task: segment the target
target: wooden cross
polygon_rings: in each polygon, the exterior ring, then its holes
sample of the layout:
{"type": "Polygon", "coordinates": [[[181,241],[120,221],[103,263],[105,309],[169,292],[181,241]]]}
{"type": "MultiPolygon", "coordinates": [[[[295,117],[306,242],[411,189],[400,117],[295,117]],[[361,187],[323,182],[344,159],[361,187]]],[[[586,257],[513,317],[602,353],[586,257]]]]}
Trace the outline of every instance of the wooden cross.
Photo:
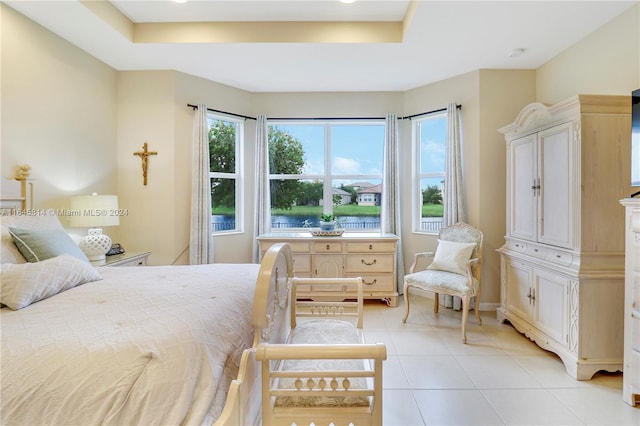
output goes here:
{"type": "Polygon", "coordinates": [[[142,162],[143,180],[143,184],[147,186],[147,179],[148,159],[149,155],[158,155],[157,151],[148,151],[148,143],[144,142],[142,151],[137,151],[132,154],[141,158],[142,162]]]}

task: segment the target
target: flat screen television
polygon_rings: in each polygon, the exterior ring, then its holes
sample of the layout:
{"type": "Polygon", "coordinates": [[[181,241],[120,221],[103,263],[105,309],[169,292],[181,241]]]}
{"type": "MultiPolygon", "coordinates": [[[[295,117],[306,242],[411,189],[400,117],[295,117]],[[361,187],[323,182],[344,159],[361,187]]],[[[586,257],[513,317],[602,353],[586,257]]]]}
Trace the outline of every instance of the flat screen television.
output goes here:
{"type": "Polygon", "coordinates": [[[632,129],[631,152],[631,186],[640,186],[640,89],[632,91],[632,129]]]}

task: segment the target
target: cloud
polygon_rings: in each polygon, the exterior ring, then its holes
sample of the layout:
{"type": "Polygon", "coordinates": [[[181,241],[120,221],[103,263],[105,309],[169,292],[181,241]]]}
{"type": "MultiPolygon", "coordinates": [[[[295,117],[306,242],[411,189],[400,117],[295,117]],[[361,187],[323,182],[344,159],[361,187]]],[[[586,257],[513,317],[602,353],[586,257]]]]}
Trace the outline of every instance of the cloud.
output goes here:
{"type": "Polygon", "coordinates": [[[332,174],[356,174],[360,173],[360,163],[355,160],[347,158],[341,157],[336,157],[334,158],[332,174]]]}
{"type": "Polygon", "coordinates": [[[445,156],[445,146],[441,143],[437,142],[433,140],[428,140],[421,144],[422,151],[421,155],[423,159],[433,165],[440,165],[444,166],[445,156]]]}

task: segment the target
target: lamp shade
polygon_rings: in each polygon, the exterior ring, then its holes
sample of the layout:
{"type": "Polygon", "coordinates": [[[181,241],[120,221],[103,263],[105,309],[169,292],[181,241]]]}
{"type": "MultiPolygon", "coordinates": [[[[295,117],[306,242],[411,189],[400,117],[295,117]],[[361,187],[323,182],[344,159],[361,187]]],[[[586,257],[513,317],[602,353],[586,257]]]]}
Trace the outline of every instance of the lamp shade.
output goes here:
{"type": "Polygon", "coordinates": [[[89,227],[96,228],[119,225],[118,204],[118,197],[115,195],[95,195],[75,196],[70,199],[70,208],[71,212],[69,224],[72,227],[89,227]]]}

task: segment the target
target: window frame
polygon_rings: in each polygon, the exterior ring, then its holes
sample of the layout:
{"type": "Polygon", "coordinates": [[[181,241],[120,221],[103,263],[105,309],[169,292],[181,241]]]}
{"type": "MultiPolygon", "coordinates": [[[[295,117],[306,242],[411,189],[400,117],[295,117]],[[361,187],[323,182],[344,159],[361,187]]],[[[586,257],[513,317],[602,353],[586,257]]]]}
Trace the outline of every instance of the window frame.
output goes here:
{"type": "MultiPolygon", "coordinates": [[[[208,111],[207,116],[209,130],[211,120],[228,122],[236,124],[235,165],[235,173],[221,172],[211,172],[211,163],[209,166],[209,173],[210,191],[211,189],[211,180],[215,178],[218,179],[235,179],[235,225],[234,229],[215,231],[212,226],[212,236],[244,233],[244,142],[244,129],[245,119],[208,111]]],[[[212,211],[213,209],[213,199],[212,201],[212,211]]],[[[213,217],[213,211],[211,216],[213,217]]]]}
{"type": "MultiPolygon", "coordinates": [[[[269,120],[266,126],[322,126],[324,129],[324,161],[323,174],[275,174],[269,173],[268,177],[269,181],[280,179],[307,180],[317,180],[322,182],[323,186],[323,200],[332,200],[328,203],[324,202],[322,208],[322,214],[333,214],[333,201],[332,182],[341,179],[355,180],[374,179],[382,184],[384,181],[384,164],[381,164],[381,172],[379,175],[375,174],[359,174],[355,175],[343,174],[331,174],[331,126],[380,126],[384,129],[386,124],[384,119],[360,119],[356,120],[342,119],[315,119],[311,120],[307,119],[293,120],[269,120]]],[[[293,227],[291,228],[272,228],[272,232],[297,232],[309,230],[308,228],[300,227],[293,227]]],[[[359,228],[347,229],[350,233],[380,231],[381,227],[381,223],[379,228],[359,228]]],[[[383,155],[385,140],[383,140],[383,155]]]]}
{"type": "MultiPolygon", "coordinates": [[[[444,165],[445,170],[436,172],[431,171],[427,172],[423,172],[421,166],[422,161],[421,136],[421,125],[428,121],[444,118],[446,123],[448,119],[447,110],[430,113],[412,120],[412,192],[412,231],[414,234],[439,235],[439,230],[434,231],[422,229],[422,195],[421,180],[428,179],[440,178],[444,181],[446,178],[446,160],[444,165]]],[[[446,127],[445,129],[445,151],[446,149],[446,127]]]]}

